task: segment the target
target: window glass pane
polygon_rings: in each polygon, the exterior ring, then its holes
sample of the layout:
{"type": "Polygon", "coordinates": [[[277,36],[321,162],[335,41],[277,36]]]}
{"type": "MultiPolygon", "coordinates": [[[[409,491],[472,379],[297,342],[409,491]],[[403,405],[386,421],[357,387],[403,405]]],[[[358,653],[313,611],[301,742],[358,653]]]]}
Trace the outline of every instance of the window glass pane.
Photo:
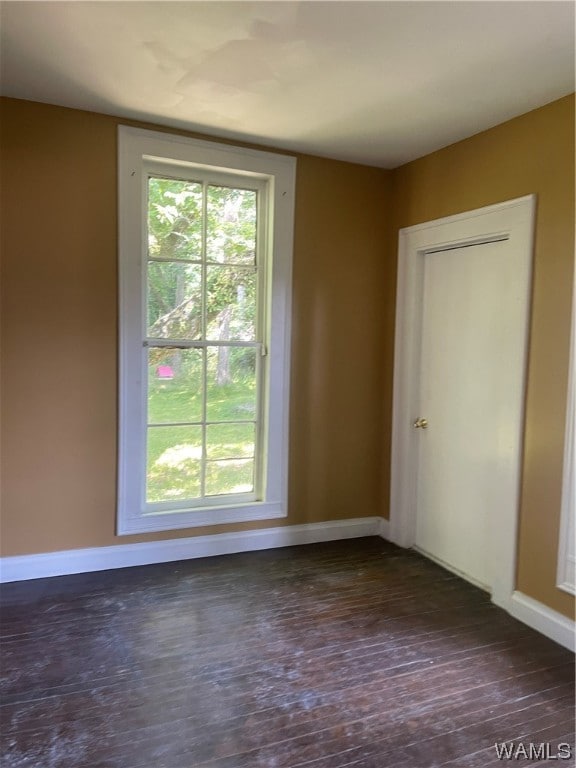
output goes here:
{"type": "Polygon", "coordinates": [[[151,258],[199,260],[201,256],[202,248],[202,184],[186,181],[158,178],[150,178],[148,192],[148,251],[151,258]]]}
{"type": "Polygon", "coordinates": [[[182,349],[150,348],[148,354],[148,423],[185,422],[202,421],[202,356],[202,351],[198,349],[182,349]]]}
{"type": "Polygon", "coordinates": [[[199,496],[201,487],[202,427],[191,427],[177,426],[175,427],[148,427],[147,499],[149,503],[193,498],[199,496]]]}
{"type": "Polygon", "coordinates": [[[208,347],[207,352],[207,421],[228,421],[251,420],[256,418],[256,372],[257,350],[253,348],[221,346],[223,347],[208,347]]]}
{"type": "Polygon", "coordinates": [[[254,463],[252,459],[247,460],[238,460],[208,461],[206,465],[206,495],[215,495],[237,493],[244,493],[252,491],[254,487],[254,463]]]}
{"type": "Polygon", "coordinates": [[[242,264],[254,264],[256,247],[256,191],[237,189],[210,185],[207,194],[207,260],[213,261],[242,264]]]}
{"type": "Polygon", "coordinates": [[[170,262],[166,263],[148,262],[148,335],[153,338],[198,339],[201,335],[202,304],[201,300],[202,266],[170,262]]]}
{"type": "Polygon", "coordinates": [[[244,340],[251,341],[255,339],[256,298],[256,273],[254,268],[207,266],[207,338],[211,340],[244,340]]]}
{"type": "Polygon", "coordinates": [[[227,459],[248,457],[253,458],[254,452],[255,424],[222,424],[220,425],[208,425],[206,430],[207,454],[207,459],[227,459]]]}

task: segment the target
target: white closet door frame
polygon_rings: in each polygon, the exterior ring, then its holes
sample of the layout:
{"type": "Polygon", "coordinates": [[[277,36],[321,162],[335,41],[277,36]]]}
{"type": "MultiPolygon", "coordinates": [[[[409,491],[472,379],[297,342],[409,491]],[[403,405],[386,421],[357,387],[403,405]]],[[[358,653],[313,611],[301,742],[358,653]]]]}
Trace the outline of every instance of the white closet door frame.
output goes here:
{"type": "Polygon", "coordinates": [[[516,550],[524,425],[525,384],[527,354],[536,195],[528,196],[402,229],[399,234],[398,270],[395,345],[390,514],[390,539],[402,547],[412,547],[415,542],[417,506],[418,436],[412,426],[414,419],[422,414],[417,413],[419,396],[424,254],[430,251],[507,239],[518,245],[517,274],[522,299],[523,336],[510,364],[522,381],[514,416],[514,457],[510,469],[514,474],[514,497],[506,500],[507,514],[499,520],[498,529],[492,537],[491,546],[496,569],[493,575],[492,600],[501,606],[508,603],[515,588],[516,550]]]}
{"type": "Polygon", "coordinates": [[[567,417],[565,437],[562,507],[558,557],[557,586],[572,595],[576,594],[576,559],[575,552],[576,482],[576,365],[576,272],[575,269],[572,303],[572,320],[569,375],[568,380],[568,394],[567,417]]]}

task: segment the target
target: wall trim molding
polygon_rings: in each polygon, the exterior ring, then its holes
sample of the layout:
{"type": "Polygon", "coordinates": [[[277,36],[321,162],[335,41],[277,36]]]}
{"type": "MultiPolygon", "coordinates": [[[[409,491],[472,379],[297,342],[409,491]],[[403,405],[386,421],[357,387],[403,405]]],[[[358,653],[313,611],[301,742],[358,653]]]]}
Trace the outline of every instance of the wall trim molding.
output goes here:
{"type": "Polygon", "coordinates": [[[576,623],[567,617],[519,591],[514,591],[509,600],[503,604],[494,600],[495,604],[507,611],[510,615],[563,646],[574,652],[576,648],[576,623]]]}
{"type": "Polygon", "coordinates": [[[380,517],[366,517],[268,528],[232,533],[226,533],[149,542],[70,550],[0,558],[0,583],[10,582],[167,562],[320,542],[371,536],[382,536],[387,539],[387,521],[380,517]]]}
{"type": "Polygon", "coordinates": [[[564,455],[562,499],[558,550],[557,581],[558,588],[571,594],[576,595],[576,548],[575,537],[576,515],[576,338],[576,272],[575,270],[572,306],[572,321],[570,347],[570,360],[568,382],[567,410],[564,455]]]}

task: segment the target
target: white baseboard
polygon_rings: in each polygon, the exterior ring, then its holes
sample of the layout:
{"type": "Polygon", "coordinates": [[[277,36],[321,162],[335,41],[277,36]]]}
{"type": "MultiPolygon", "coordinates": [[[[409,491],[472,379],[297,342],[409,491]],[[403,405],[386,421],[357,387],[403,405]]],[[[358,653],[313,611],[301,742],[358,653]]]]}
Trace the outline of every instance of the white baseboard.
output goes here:
{"type": "Polygon", "coordinates": [[[540,602],[531,598],[519,591],[515,591],[512,595],[508,605],[499,605],[515,618],[521,621],[539,632],[572,651],[575,651],[576,640],[575,627],[575,622],[563,615],[549,608],[540,602]]]}
{"type": "Polygon", "coordinates": [[[10,582],[167,562],[296,545],[361,537],[382,535],[383,524],[388,522],[379,517],[367,517],[279,527],[231,533],[192,537],[150,542],[71,550],[20,556],[5,557],[0,559],[0,582],[10,582]]]}
{"type": "MultiPolygon", "coordinates": [[[[370,536],[379,536],[389,541],[389,521],[380,516],[269,528],[255,530],[141,543],[72,550],[0,558],[0,583],[18,581],[152,564],[297,545],[370,536]]],[[[506,604],[497,603],[514,617],[567,648],[575,651],[575,623],[568,618],[516,590],[506,604]]]]}

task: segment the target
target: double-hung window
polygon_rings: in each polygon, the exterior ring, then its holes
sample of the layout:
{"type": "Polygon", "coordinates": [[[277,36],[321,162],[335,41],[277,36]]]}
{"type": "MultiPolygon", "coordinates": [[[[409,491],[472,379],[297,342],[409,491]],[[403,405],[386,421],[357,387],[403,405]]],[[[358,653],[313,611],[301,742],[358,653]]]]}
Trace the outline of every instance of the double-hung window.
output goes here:
{"type": "Polygon", "coordinates": [[[289,157],[124,127],[119,129],[120,402],[118,532],[123,534],[286,516],[289,330],[295,159],[289,157]]]}

